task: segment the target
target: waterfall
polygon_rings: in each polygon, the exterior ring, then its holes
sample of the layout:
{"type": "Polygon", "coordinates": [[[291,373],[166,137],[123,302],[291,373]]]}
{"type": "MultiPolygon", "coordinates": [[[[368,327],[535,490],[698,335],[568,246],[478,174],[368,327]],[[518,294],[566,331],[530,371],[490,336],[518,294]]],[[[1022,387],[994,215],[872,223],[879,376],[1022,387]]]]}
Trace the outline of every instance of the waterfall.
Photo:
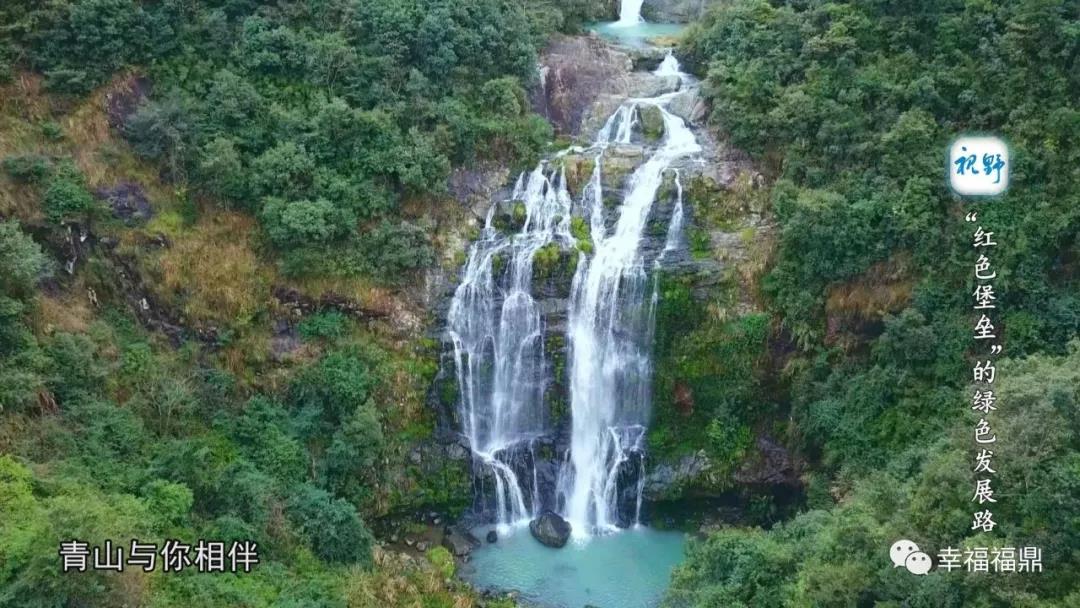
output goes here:
{"type": "MultiPolygon", "coordinates": [[[[678,249],[681,245],[683,218],[684,213],[683,206],[683,190],[679,172],[676,168],[674,171],[674,183],[676,190],[676,201],[672,213],[664,248],[661,253],[661,259],[665,253],[678,249]]],[[[659,264],[659,258],[656,263],[659,264]]]]}
{"type": "Polygon", "coordinates": [[[637,25],[643,21],[641,14],[641,9],[643,4],[643,0],[621,0],[619,20],[612,25],[619,27],[628,27],[637,25]]]}
{"type": "Polygon", "coordinates": [[[646,297],[647,275],[639,247],[648,215],[662,181],[664,171],[674,161],[701,151],[693,134],[680,117],[672,115],[657,101],[637,100],[658,106],[664,121],[665,138],[655,153],[632,173],[614,230],[608,235],[601,224],[593,223],[594,256],[579,263],[571,296],[569,329],[571,410],[573,414],[570,458],[565,475],[566,501],[565,514],[578,536],[610,529],[617,524],[615,482],[628,453],[641,450],[649,412],[651,384],[651,315],[646,297]]]}
{"type": "Polygon", "coordinates": [[[542,165],[529,175],[520,177],[511,199],[524,206],[523,224],[519,232],[506,237],[493,227],[494,205],[489,212],[481,236],[471,247],[461,282],[455,292],[448,315],[449,333],[453,346],[461,404],[463,430],[476,459],[494,474],[497,523],[509,525],[523,522],[536,514],[538,502],[533,482],[528,502],[519,478],[520,468],[533,466],[532,440],[545,431],[543,404],[545,385],[544,330],[538,305],[531,294],[532,260],[538,249],[556,240],[569,241],[570,197],[566,189],[564,175],[545,176],[542,165]],[[503,284],[496,283],[495,264],[504,265],[503,284]]]}
{"type": "MultiPolygon", "coordinates": [[[[678,246],[683,222],[682,185],[675,163],[702,150],[685,122],[665,108],[674,95],[669,93],[652,98],[628,99],[607,119],[590,149],[595,152],[592,173],[576,206],[570,197],[564,172],[542,162],[532,172],[519,177],[510,202],[491,207],[479,238],[471,247],[448,313],[448,327],[456,365],[462,427],[473,453],[476,469],[493,480],[495,520],[503,526],[517,525],[535,517],[543,503],[558,507],[579,539],[640,520],[646,431],[651,407],[652,342],[657,290],[655,274],[650,278],[640,246],[649,216],[666,171],[673,169],[676,197],[663,254],[678,246]],[[571,285],[567,314],[567,379],[571,415],[569,447],[561,457],[553,497],[541,497],[535,441],[550,431],[544,396],[552,372],[545,360],[543,315],[532,293],[532,257],[551,242],[570,249],[576,242],[569,229],[573,209],[588,217],[592,252],[579,254],[571,285]],[[622,201],[613,225],[605,220],[602,173],[604,156],[612,146],[631,143],[644,108],[658,111],[665,129],[661,144],[628,176],[622,201]],[[506,214],[506,204],[525,206],[521,229],[507,237],[493,226],[496,213],[506,214]],[[633,514],[619,512],[620,492],[633,487],[633,514]]],[[[675,61],[673,74],[682,76],[675,61]]]]}
{"type": "Polygon", "coordinates": [[[681,76],[681,73],[678,62],[672,53],[669,51],[658,67],[653,73],[659,76],[681,76]]]}

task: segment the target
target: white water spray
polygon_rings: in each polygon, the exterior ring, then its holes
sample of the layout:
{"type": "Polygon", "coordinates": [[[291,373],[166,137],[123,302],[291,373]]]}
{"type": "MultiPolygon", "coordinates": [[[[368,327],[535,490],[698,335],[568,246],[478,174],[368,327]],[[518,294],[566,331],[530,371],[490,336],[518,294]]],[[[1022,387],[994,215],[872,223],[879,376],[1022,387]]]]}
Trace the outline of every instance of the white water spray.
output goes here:
{"type": "Polygon", "coordinates": [[[641,15],[641,9],[643,4],[643,0],[621,0],[619,20],[612,25],[616,27],[629,27],[637,25],[644,21],[641,15]]]}
{"type": "Polygon", "coordinates": [[[682,76],[678,62],[674,55],[669,51],[659,65],[653,72],[656,76],[682,76]]]}
{"type": "Polygon", "coordinates": [[[647,276],[639,247],[650,211],[666,169],[675,161],[699,152],[701,147],[682,119],[669,113],[657,98],[627,102],[653,105],[659,109],[666,129],[662,145],[629,177],[627,194],[620,207],[618,221],[609,235],[602,223],[592,222],[595,255],[579,264],[572,293],[568,336],[571,347],[570,385],[573,422],[569,464],[564,472],[565,514],[578,537],[612,529],[619,523],[616,490],[620,469],[630,453],[642,451],[650,404],[651,378],[651,300],[646,298],[647,276]]]}
{"type": "MultiPolygon", "coordinates": [[[[642,501],[645,437],[649,418],[652,368],[651,358],[656,292],[655,276],[650,282],[640,247],[649,215],[666,172],[677,162],[702,150],[685,122],[665,109],[674,94],[668,93],[657,97],[627,100],[605,123],[592,147],[597,153],[580,205],[589,219],[593,254],[580,254],[571,289],[567,333],[569,352],[567,375],[572,416],[569,451],[559,471],[555,502],[579,539],[639,521],[642,501]],[[629,176],[613,228],[606,223],[601,174],[604,155],[611,146],[631,143],[643,107],[660,111],[665,135],[657,150],[629,176]],[[620,491],[633,491],[633,513],[620,513],[620,491]]],[[[506,237],[493,227],[494,206],[479,239],[473,244],[447,318],[457,367],[463,429],[480,469],[494,478],[496,521],[504,526],[521,524],[536,516],[543,501],[538,487],[534,441],[546,432],[544,390],[551,371],[545,365],[543,316],[531,293],[532,257],[552,241],[571,247],[576,239],[569,232],[572,204],[563,175],[542,163],[530,174],[519,177],[512,199],[524,205],[524,224],[518,233],[506,237]]],[[[682,184],[675,168],[676,198],[663,254],[678,246],[682,225],[682,184]]],[[[673,57],[667,57],[656,74],[677,75],[686,83],[673,57]]]]}
{"type": "Polygon", "coordinates": [[[529,175],[519,178],[512,199],[525,206],[522,230],[506,238],[492,226],[495,206],[489,211],[483,232],[470,251],[461,282],[454,295],[448,315],[449,332],[453,345],[461,403],[463,429],[475,458],[494,475],[496,521],[502,525],[521,524],[537,514],[538,504],[535,477],[527,497],[518,475],[535,461],[532,441],[545,431],[544,407],[545,367],[542,318],[536,301],[531,294],[532,262],[537,250],[555,240],[569,241],[570,200],[563,175],[545,176],[542,165],[529,175]],[[496,283],[496,267],[505,268],[502,284],[496,283]]]}

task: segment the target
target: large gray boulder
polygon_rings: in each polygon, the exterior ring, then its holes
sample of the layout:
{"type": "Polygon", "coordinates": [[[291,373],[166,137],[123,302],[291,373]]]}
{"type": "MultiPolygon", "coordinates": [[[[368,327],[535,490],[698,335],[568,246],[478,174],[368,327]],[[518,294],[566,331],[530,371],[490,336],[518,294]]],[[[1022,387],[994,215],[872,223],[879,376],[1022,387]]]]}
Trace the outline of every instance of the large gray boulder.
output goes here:
{"type": "Polygon", "coordinates": [[[534,110],[549,120],[559,134],[573,135],[578,133],[584,116],[598,98],[605,95],[627,95],[631,87],[633,63],[630,56],[594,35],[575,37],[555,35],[541,56],[540,82],[532,97],[534,110]]]}
{"type": "Polygon", "coordinates": [[[547,546],[555,548],[562,548],[567,542],[571,532],[571,524],[556,513],[550,510],[544,512],[537,518],[530,522],[529,527],[532,534],[538,541],[547,546]]]}
{"type": "Polygon", "coordinates": [[[441,544],[452,554],[456,557],[464,557],[481,544],[479,540],[466,529],[459,526],[450,526],[446,530],[441,544]]]}

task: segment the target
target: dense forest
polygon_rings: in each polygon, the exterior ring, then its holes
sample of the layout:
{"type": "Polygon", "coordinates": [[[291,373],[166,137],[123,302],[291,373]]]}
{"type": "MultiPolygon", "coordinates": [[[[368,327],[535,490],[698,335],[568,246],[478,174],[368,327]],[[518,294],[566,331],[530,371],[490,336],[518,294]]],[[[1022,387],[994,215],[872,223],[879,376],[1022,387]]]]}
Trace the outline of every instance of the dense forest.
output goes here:
{"type": "Polygon", "coordinates": [[[351,310],[377,317],[386,293],[436,260],[430,235],[420,223],[446,201],[445,183],[450,167],[492,158],[512,164],[534,161],[551,136],[550,126],[527,109],[525,88],[534,80],[538,48],[552,31],[577,29],[584,14],[572,5],[392,0],[306,0],[301,2],[80,0],[41,3],[21,0],[0,5],[0,154],[3,164],[0,207],[0,606],[470,606],[471,593],[449,580],[454,562],[441,546],[417,562],[373,550],[371,518],[411,507],[461,508],[461,473],[406,470],[409,443],[430,434],[433,422],[421,405],[435,368],[425,340],[382,323],[363,323],[351,310]],[[248,539],[257,542],[262,563],[249,575],[60,573],[57,552],[61,540],[126,542],[133,537],[145,542],[248,539]],[[307,316],[285,336],[272,333],[282,305],[269,300],[269,287],[285,281],[316,298],[328,284],[353,302],[307,316]],[[72,229],[90,246],[72,254],[65,239],[72,229]]]}
{"type": "MultiPolygon", "coordinates": [[[[374,522],[399,512],[460,513],[470,498],[462,463],[420,467],[409,456],[436,426],[426,402],[438,362],[414,288],[427,269],[461,266],[456,244],[471,237],[445,184],[455,168],[495,162],[520,170],[551,149],[553,128],[529,107],[540,50],[554,32],[576,32],[612,7],[587,0],[516,2],[497,0],[5,0],[0,7],[0,606],[510,607],[512,600],[482,598],[454,577],[454,558],[438,545],[412,558],[378,548],[374,522]],[[262,561],[250,574],[60,573],[59,542],[147,541],[254,540],[262,561]],[[401,327],[387,320],[389,310],[421,321],[401,327]]],[[[712,317],[677,284],[665,285],[657,314],[658,392],[683,381],[699,396],[693,417],[670,416],[670,397],[660,395],[653,441],[659,453],[704,449],[734,467],[755,428],[769,423],[805,457],[805,500],[796,515],[764,527],[724,526],[691,543],[664,604],[673,608],[750,606],[1080,606],[1080,105],[1080,4],[1073,0],[856,2],[733,0],[717,3],[682,37],[676,54],[703,81],[711,128],[724,142],[749,154],[768,184],[760,196],[778,230],[759,290],[761,310],[738,318],[712,317]],[[999,529],[972,533],[970,492],[971,228],[962,218],[973,207],[1001,242],[995,261],[1006,359],[1000,367],[999,529]],[[1042,547],[1045,573],[1005,576],[953,572],[915,578],[880,557],[892,541],[906,536],[932,547],[1035,545],[1042,547]],[[1008,140],[1015,163],[1007,195],[971,204],[949,193],[943,151],[961,132],[992,132],[1008,140]]]]}
{"type": "Polygon", "coordinates": [[[1004,2],[733,2],[717,8],[691,29],[681,49],[686,61],[705,78],[713,125],[759,161],[772,180],[770,203],[779,226],[776,253],[761,287],[779,340],[794,349],[769,348],[745,319],[721,327],[713,352],[773,360],[780,379],[727,369],[743,388],[717,398],[715,412],[727,428],[750,425],[769,408],[789,416],[789,430],[811,459],[805,512],[767,531],[735,528],[720,531],[694,546],[675,576],[669,606],[1063,606],[1080,602],[1075,572],[1080,568],[1080,386],[1077,382],[1080,318],[1080,215],[1076,204],[1080,190],[1080,3],[1040,0],[1004,2]],[[963,217],[973,209],[1001,245],[994,256],[1007,363],[1000,366],[1000,437],[995,451],[1003,497],[993,510],[1001,525],[991,533],[970,532],[972,507],[971,363],[981,351],[972,340],[973,228],[963,217]],[[1034,576],[951,572],[920,580],[880,559],[882,549],[901,537],[932,547],[1042,546],[1046,571],[1034,576]],[[945,153],[952,138],[963,132],[992,132],[1008,140],[1014,160],[1014,185],[1002,197],[966,202],[951,194],[944,178],[945,153]]]}

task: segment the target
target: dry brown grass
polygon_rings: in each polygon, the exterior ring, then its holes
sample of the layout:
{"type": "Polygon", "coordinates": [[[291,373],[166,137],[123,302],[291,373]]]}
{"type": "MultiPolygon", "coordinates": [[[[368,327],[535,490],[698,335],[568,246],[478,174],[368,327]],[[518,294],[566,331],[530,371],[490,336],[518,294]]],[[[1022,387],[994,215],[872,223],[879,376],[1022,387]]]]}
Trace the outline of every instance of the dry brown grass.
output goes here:
{"type": "MultiPolygon", "coordinates": [[[[58,158],[70,158],[85,176],[91,188],[112,185],[122,181],[137,181],[145,187],[156,208],[175,203],[176,198],[172,188],[159,182],[155,167],[135,157],[126,143],[119,139],[109,126],[105,106],[107,94],[127,81],[131,75],[120,75],[71,107],[61,106],[42,89],[42,78],[38,75],[22,72],[10,83],[0,88],[0,159],[11,156],[35,154],[58,158]],[[42,126],[48,120],[60,125],[62,137],[51,141],[43,135],[42,126]]],[[[38,221],[41,217],[38,198],[33,188],[13,182],[0,171],[0,213],[12,214],[29,221],[38,221]]]]}
{"type": "Polygon", "coordinates": [[[93,313],[85,289],[78,285],[73,288],[69,293],[54,297],[44,296],[39,299],[35,312],[35,326],[39,334],[50,335],[57,331],[72,333],[86,333],[93,319],[93,313]]]}
{"type": "Polygon", "coordinates": [[[833,286],[829,289],[826,304],[826,313],[830,316],[844,316],[867,320],[879,319],[887,314],[898,312],[907,306],[910,300],[914,284],[909,271],[910,260],[904,254],[874,265],[862,275],[848,282],[833,286]]]}
{"type": "Polygon", "coordinates": [[[245,325],[264,306],[273,278],[272,268],[259,263],[252,246],[257,227],[254,219],[234,212],[219,211],[206,214],[193,226],[174,235],[171,245],[162,252],[158,265],[161,272],[160,288],[164,290],[166,298],[178,296],[187,319],[198,323],[228,323],[232,325],[245,325]]]}
{"type": "Polygon", "coordinates": [[[288,283],[305,295],[317,299],[323,295],[331,293],[341,296],[358,303],[365,309],[375,314],[390,316],[401,309],[404,304],[394,290],[378,285],[372,280],[361,277],[307,277],[294,280],[288,283]]]}
{"type": "Polygon", "coordinates": [[[437,570],[425,560],[417,560],[404,555],[375,548],[374,553],[376,567],[370,572],[357,568],[350,571],[345,586],[345,598],[349,608],[422,608],[427,605],[425,598],[441,597],[455,608],[474,608],[476,602],[468,593],[451,591],[437,570]]]}
{"type": "Polygon", "coordinates": [[[149,198],[159,204],[165,202],[175,203],[175,194],[172,188],[161,183],[157,178],[158,173],[153,165],[135,157],[126,143],[119,139],[109,125],[106,109],[106,99],[110,92],[127,86],[131,74],[120,74],[92,93],[81,103],[57,120],[64,132],[64,139],[69,146],[71,156],[77,167],[82,171],[91,187],[108,186],[123,181],[137,181],[148,190],[149,198]]]}
{"type": "MultiPolygon", "coordinates": [[[[50,110],[47,100],[41,93],[41,78],[35,75],[21,74],[6,86],[0,87],[0,159],[23,154],[55,154],[55,146],[45,141],[34,125],[49,118],[50,110]]],[[[0,213],[15,215],[23,219],[36,220],[41,216],[37,201],[30,188],[14,182],[4,173],[0,171],[0,213]]]]}

